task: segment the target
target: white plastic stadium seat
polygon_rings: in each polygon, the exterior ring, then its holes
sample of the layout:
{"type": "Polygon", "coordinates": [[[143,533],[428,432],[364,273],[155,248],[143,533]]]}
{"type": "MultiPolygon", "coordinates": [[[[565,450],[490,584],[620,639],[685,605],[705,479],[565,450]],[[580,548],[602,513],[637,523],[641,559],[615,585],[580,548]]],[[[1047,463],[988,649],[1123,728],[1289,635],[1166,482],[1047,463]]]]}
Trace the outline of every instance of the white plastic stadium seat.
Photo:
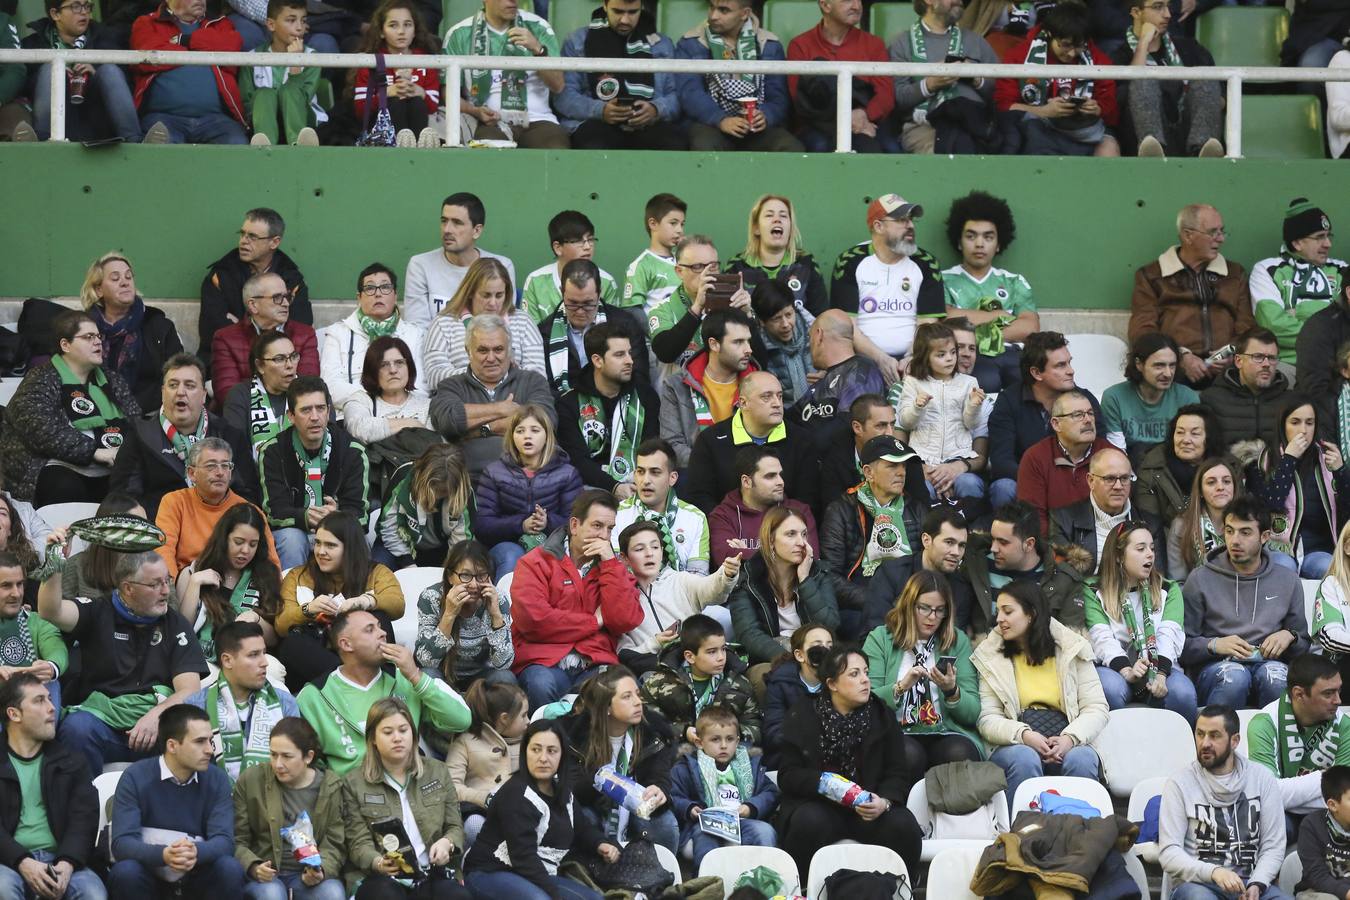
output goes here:
{"type": "Polygon", "coordinates": [[[77,521],[95,516],[97,512],[98,504],[89,502],[69,502],[45,505],[35,511],[50,525],[52,529],[64,528],[77,521]]]}
{"type": "Polygon", "coordinates": [[[850,843],[826,846],[817,851],[810,861],[807,900],[824,900],[826,894],[824,887],[826,879],[836,871],[850,869],[858,871],[885,872],[909,877],[904,861],[894,850],[878,845],[850,843]]]}
{"type": "Polygon", "coordinates": [[[1308,633],[1311,633],[1313,624],[1316,598],[1321,581],[1316,579],[1301,579],[1303,591],[1305,618],[1305,623],[1308,633]]]}
{"type": "Polygon", "coordinates": [[[926,896],[943,900],[979,900],[979,896],[970,891],[970,881],[977,868],[982,851],[977,849],[951,847],[943,850],[934,857],[929,868],[926,888],[927,892],[926,896]]]}
{"type": "Polygon", "coordinates": [[[443,576],[443,569],[435,567],[419,567],[415,566],[398,570],[395,574],[404,597],[405,609],[403,616],[393,623],[395,638],[395,642],[410,649],[415,649],[418,629],[418,599],[423,590],[440,583],[443,576]]]}
{"type": "Polygon", "coordinates": [[[94,778],[92,783],[98,798],[99,823],[97,835],[101,833],[110,824],[110,812],[116,788],[122,775],[122,769],[114,771],[105,771],[94,778]]]}
{"type": "Polygon", "coordinates": [[[1238,749],[1241,754],[1245,756],[1249,756],[1247,735],[1251,720],[1262,710],[1254,708],[1245,708],[1236,710],[1240,725],[1240,741],[1238,749]]]}
{"type": "Polygon", "coordinates": [[[1031,803],[1044,791],[1054,791],[1063,796],[1077,799],[1089,803],[1097,809],[1102,817],[1110,817],[1113,813],[1113,802],[1106,788],[1098,782],[1087,778],[1072,776],[1041,776],[1028,779],[1018,787],[1013,804],[1012,817],[1014,821],[1017,814],[1031,808],[1031,803]]]}
{"type": "Polygon", "coordinates": [[[1124,341],[1114,336],[1099,334],[1070,334],[1065,336],[1071,353],[1076,385],[1089,391],[1099,400],[1106,389],[1124,380],[1124,369],[1128,348],[1124,341]]]}
{"type": "Polygon", "coordinates": [[[23,378],[16,376],[7,378],[0,379],[0,406],[7,406],[14,395],[23,378]]]}
{"type": "Polygon", "coordinates": [[[1147,875],[1139,856],[1133,850],[1123,855],[1126,870],[1134,880],[1140,892],[1140,896],[1146,900],[1151,897],[1147,875]]]}
{"type": "Polygon", "coordinates": [[[678,885],[683,881],[681,874],[678,860],[674,853],[667,848],[659,844],[655,844],[656,854],[663,867],[673,876],[673,884],[678,885]]]}
{"type": "MultiPolygon", "coordinates": [[[[1140,781],[1131,793],[1128,805],[1127,818],[1133,822],[1142,822],[1148,802],[1154,797],[1160,795],[1169,778],[1158,776],[1140,781]]],[[[1134,850],[1145,862],[1156,865],[1160,848],[1156,842],[1136,843],[1134,850]]]]}
{"type": "Polygon", "coordinates": [[[1152,776],[1167,776],[1187,766],[1195,757],[1193,730],[1184,717],[1170,710],[1145,707],[1129,707],[1111,711],[1105,728],[1093,744],[1099,755],[1106,783],[1112,795],[1121,799],[1128,799],[1137,783],[1152,776]]]}
{"type": "Polygon", "coordinates": [[[742,846],[716,847],[704,856],[697,874],[701,877],[718,877],[722,879],[724,896],[731,893],[737,880],[746,872],[761,866],[774,870],[783,881],[786,896],[792,896],[798,893],[799,878],[796,865],[791,856],[784,850],[774,847],[742,846]]]}
{"type": "Polygon", "coordinates": [[[905,804],[917,822],[924,836],[921,859],[926,862],[935,859],[938,854],[949,848],[984,848],[1000,833],[1010,830],[1006,793],[1001,791],[994,795],[982,809],[962,818],[968,820],[972,826],[988,821],[993,822],[986,834],[977,837],[970,833],[962,837],[947,837],[935,832],[932,811],[927,798],[925,781],[921,780],[912,787],[905,804]]]}
{"type": "Polygon", "coordinates": [[[1296,850],[1288,854],[1283,862],[1278,879],[1279,888],[1290,896],[1294,896],[1295,888],[1303,874],[1301,861],[1296,850]]]}

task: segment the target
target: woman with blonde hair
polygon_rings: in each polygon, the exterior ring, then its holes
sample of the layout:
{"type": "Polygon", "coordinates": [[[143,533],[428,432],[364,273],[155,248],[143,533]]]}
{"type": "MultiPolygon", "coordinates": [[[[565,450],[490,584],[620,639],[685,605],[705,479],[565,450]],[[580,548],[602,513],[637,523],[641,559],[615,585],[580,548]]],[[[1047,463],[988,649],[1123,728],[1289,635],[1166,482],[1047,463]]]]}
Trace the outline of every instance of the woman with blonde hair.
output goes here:
{"type": "Polygon", "coordinates": [[[1240,466],[1228,456],[1208,458],[1198,466],[1191,483],[1189,499],[1181,514],[1173,519],[1167,531],[1167,551],[1168,575],[1180,583],[1195,569],[1203,565],[1206,556],[1215,548],[1223,545],[1222,522],[1223,511],[1232,501],[1242,496],[1244,492],[1240,466]]]}
{"type": "Polygon", "coordinates": [[[472,264],[451,301],[428,325],[423,347],[424,384],[430,392],[444,379],[466,371],[469,366],[465,329],[466,320],[478,315],[497,315],[506,322],[513,364],[546,375],[543,340],[537,326],[528,315],[516,311],[514,290],[510,273],[499,259],[483,256],[472,264]]]}
{"type": "Polygon", "coordinates": [[[379,540],[371,556],[395,569],[413,565],[439,566],[451,545],[474,537],[473,529],[474,511],[472,482],[463,451],[454,444],[436,444],[429,447],[415,460],[399,467],[392,476],[389,496],[384,505],[380,521],[379,540]]]}
{"type": "Polygon", "coordinates": [[[1310,626],[1312,642],[1340,668],[1343,680],[1350,679],[1350,522],[1341,528],[1328,573],[1319,585],[1310,626]]]}
{"type": "Polygon", "coordinates": [[[103,344],[103,369],[119,376],[130,387],[142,409],[153,409],[159,406],[163,364],[172,356],[183,351],[182,342],[171,319],[160,309],[146,305],[137,290],[133,271],[129,260],[119,252],[109,252],[102,255],[90,265],[80,291],[81,304],[97,325],[103,344]]]}
{"type": "Polygon", "coordinates": [[[476,487],[476,529],[478,538],[489,548],[495,574],[498,578],[513,570],[520,557],[543,542],[549,534],[567,524],[572,504],[583,488],[582,476],[570,462],[567,453],[558,447],[551,419],[545,409],[537,404],[527,404],[518,408],[507,423],[502,457],[488,466],[479,476],[476,487]]]}
{"type": "Polygon", "coordinates": [[[363,763],[345,776],[343,803],[347,844],[346,879],[357,900],[429,900],[468,900],[470,892],[442,870],[465,845],[459,803],[447,764],[419,753],[417,729],[407,704],[396,696],[378,700],[370,707],[364,728],[366,749],[363,763]],[[412,869],[428,876],[411,887],[396,879],[412,869]],[[392,832],[399,836],[391,840],[387,836],[392,832]]]}
{"type": "Polygon", "coordinates": [[[961,760],[976,761],[982,759],[982,745],[976,731],[980,708],[978,677],[970,661],[971,645],[963,630],[954,627],[955,611],[950,583],[942,574],[921,569],[908,580],[884,622],[869,633],[863,646],[873,691],[894,713],[906,736],[905,749],[908,771],[923,772],[934,765],[961,760]]]}
{"type": "Polygon", "coordinates": [[[795,307],[806,314],[806,326],[828,307],[825,283],[812,256],[805,252],[794,207],[789,197],[765,193],[750,209],[746,249],[731,260],[727,271],[742,275],[745,290],[752,293],[761,284],[768,281],[777,281],[788,287],[792,294],[795,307]]]}
{"type": "Polygon", "coordinates": [[[1161,706],[1183,715],[1194,725],[1197,709],[1196,689],[1182,669],[1180,659],[1185,640],[1183,599],[1180,584],[1163,578],[1157,566],[1151,528],[1141,520],[1127,520],[1110,531],[1104,543],[1096,590],[1089,590],[1085,597],[1085,618],[1104,695],[1111,709],[1123,708],[1132,701],[1161,706]]]}

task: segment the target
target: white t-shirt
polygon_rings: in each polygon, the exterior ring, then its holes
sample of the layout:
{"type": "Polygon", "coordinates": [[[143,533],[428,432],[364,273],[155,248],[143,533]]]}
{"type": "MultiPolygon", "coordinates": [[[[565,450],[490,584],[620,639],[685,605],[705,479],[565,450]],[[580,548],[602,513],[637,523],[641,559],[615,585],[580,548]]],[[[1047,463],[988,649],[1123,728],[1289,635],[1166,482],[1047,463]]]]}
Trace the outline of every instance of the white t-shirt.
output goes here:
{"type": "Polygon", "coordinates": [[[892,356],[901,357],[909,353],[917,326],[918,298],[920,286],[924,279],[924,273],[912,259],[907,257],[894,264],[886,265],[875,256],[870,256],[859,265],[856,273],[859,289],[859,305],[857,323],[865,335],[884,351],[892,356]]]}
{"type": "Polygon", "coordinates": [[[779,626],[779,636],[786,637],[791,636],[794,631],[801,626],[801,618],[795,602],[785,607],[777,606],[779,626]]]}
{"type": "MultiPolygon", "coordinates": [[[[404,279],[404,298],[402,314],[406,321],[424,327],[450,302],[466,275],[468,267],[456,266],[447,261],[440,248],[412,256],[409,260],[404,279]]],[[[479,248],[480,257],[498,259],[505,267],[510,275],[513,286],[518,288],[513,264],[510,259],[479,248]]]]}

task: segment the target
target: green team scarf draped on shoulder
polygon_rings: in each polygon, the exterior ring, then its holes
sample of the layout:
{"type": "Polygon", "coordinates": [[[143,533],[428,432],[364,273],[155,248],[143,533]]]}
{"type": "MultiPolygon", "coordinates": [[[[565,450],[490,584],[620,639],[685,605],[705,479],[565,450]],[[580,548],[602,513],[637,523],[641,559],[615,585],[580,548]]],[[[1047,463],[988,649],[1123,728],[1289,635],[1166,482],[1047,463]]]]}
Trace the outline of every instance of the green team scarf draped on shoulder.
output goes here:
{"type": "Polygon", "coordinates": [[[238,707],[227,682],[222,678],[206,690],[205,706],[210,722],[214,743],[213,760],[226,770],[232,781],[236,781],[243,769],[268,763],[270,759],[270,735],[273,727],[284,715],[275,687],[266,680],[261,690],[255,692],[245,705],[250,708],[249,729],[246,742],[238,707]]]}
{"type": "MultiPolygon", "coordinates": [[[[958,93],[957,85],[953,84],[939,90],[921,102],[914,110],[914,121],[921,124],[926,122],[927,112],[958,93]]],[[[926,39],[922,22],[915,21],[909,30],[910,59],[914,61],[927,60],[926,39]]],[[[947,56],[965,57],[961,28],[955,24],[948,28],[948,41],[947,56]]]]}
{"type": "Polygon", "coordinates": [[[1279,778],[1290,778],[1324,770],[1333,765],[1350,763],[1350,736],[1346,730],[1350,725],[1350,720],[1339,710],[1332,719],[1304,728],[1298,726],[1288,691],[1284,691],[1277,700],[1252,719],[1247,730],[1251,759],[1265,766],[1279,778]]]}
{"type": "MultiPolygon", "coordinates": [[[[527,96],[526,86],[529,72],[523,70],[503,71],[499,72],[501,79],[500,96],[501,118],[507,125],[528,127],[527,96]]],[[[504,40],[494,51],[489,48],[489,30],[484,11],[480,8],[473,18],[471,38],[471,47],[473,56],[505,55],[528,56],[530,52],[523,47],[504,40]]],[[[470,69],[465,71],[470,83],[470,99],[476,105],[481,106],[487,103],[492,91],[493,70],[470,69]]],[[[524,27],[518,14],[516,20],[507,28],[524,27]]]]}
{"type": "Polygon", "coordinates": [[[884,560],[912,555],[903,521],[904,495],[897,495],[889,504],[883,505],[875,498],[868,484],[864,483],[856,491],[860,502],[873,518],[873,523],[862,561],[863,576],[871,576],[884,560]]]}
{"type": "Polygon", "coordinates": [[[292,447],[305,474],[304,490],[305,494],[305,509],[323,505],[323,485],[332,451],[332,437],[329,431],[325,430],[321,447],[312,457],[302,443],[296,430],[291,428],[292,447]]]}
{"type": "Polygon", "coordinates": [[[69,403],[67,412],[71,426],[80,431],[98,431],[106,428],[122,418],[122,413],[108,395],[108,379],[101,367],[92,368],[87,383],[78,379],[60,355],[56,355],[51,358],[52,365],[60,377],[63,388],[75,392],[73,400],[69,403]]]}
{"type": "Polygon", "coordinates": [[[608,442],[610,449],[609,459],[601,466],[607,475],[619,482],[627,481],[634,473],[636,448],[640,441],[645,420],[645,412],[632,387],[621,393],[616,405],[612,423],[607,427],[603,418],[604,409],[603,398],[578,391],[580,417],[579,426],[589,452],[593,455],[602,451],[608,442]]]}

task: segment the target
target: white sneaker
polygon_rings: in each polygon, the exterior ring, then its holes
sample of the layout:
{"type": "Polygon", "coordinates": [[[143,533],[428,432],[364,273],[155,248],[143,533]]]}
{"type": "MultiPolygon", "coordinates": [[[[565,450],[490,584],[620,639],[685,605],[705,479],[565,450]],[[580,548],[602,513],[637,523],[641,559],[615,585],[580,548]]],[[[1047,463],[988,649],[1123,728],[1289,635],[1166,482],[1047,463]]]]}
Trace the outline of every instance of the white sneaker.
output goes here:
{"type": "Polygon", "coordinates": [[[156,122],[145,134],[143,140],[144,144],[162,145],[170,143],[170,134],[166,125],[162,122],[156,122]]]}
{"type": "Polygon", "coordinates": [[[1222,158],[1227,154],[1224,145],[1216,138],[1210,138],[1201,147],[1198,154],[1199,158],[1222,158]]]}
{"type": "Polygon", "coordinates": [[[264,147],[271,146],[271,142],[269,138],[266,134],[260,132],[254,134],[250,140],[250,145],[256,147],[264,147]]]}
{"type": "Polygon", "coordinates": [[[38,142],[38,136],[30,123],[21,120],[14,128],[11,137],[12,141],[17,142],[38,142]]]}
{"type": "Polygon", "coordinates": [[[431,127],[426,127],[419,133],[417,143],[418,148],[423,149],[438,149],[441,143],[439,135],[435,129],[431,127]]]}
{"type": "Polygon", "coordinates": [[[413,131],[405,128],[398,131],[396,135],[395,146],[399,148],[415,148],[417,145],[417,139],[413,131]]]}
{"type": "Polygon", "coordinates": [[[316,131],[310,127],[305,127],[298,132],[295,146],[314,147],[319,146],[319,140],[316,131]]]}
{"type": "Polygon", "coordinates": [[[1140,158],[1165,158],[1164,150],[1161,144],[1156,138],[1151,135],[1147,135],[1140,142],[1138,146],[1137,156],[1140,158]]]}

